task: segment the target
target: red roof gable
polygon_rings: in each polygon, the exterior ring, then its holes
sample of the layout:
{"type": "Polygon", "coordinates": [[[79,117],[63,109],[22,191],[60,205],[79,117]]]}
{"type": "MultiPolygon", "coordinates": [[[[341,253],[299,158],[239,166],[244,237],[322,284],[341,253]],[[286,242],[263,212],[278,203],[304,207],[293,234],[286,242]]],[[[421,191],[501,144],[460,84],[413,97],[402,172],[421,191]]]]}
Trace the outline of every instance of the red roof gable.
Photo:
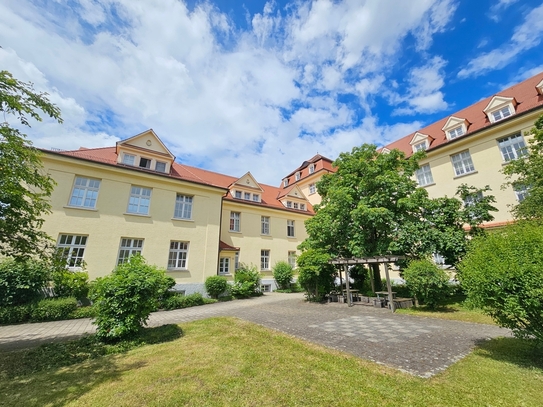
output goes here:
{"type": "Polygon", "coordinates": [[[389,144],[384,147],[390,150],[394,149],[398,149],[404,152],[408,158],[413,154],[411,145],[409,144],[416,132],[428,135],[430,144],[428,150],[430,150],[454,141],[467,137],[476,132],[489,127],[493,125],[483,111],[487,106],[494,96],[501,96],[515,99],[518,103],[515,114],[499,122],[500,123],[511,119],[518,115],[539,107],[543,108],[543,96],[538,93],[536,87],[543,79],[543,71],[533,77],[484,99],[464,109],[457,112],[389,144]],[[459,137],[449,141],[442,129],[450,116],[454,116],[460,119],[465,119],[470,123],[465,135],[459,137]]]}
{"type": "Polygon", "coordinates": [[[330,159],[319,154],[317,154],[310,159],[303,162],[300,166],[285,177],[284,179],[288,179],[288,185],[285,187],[284,184],[281,184],[281,188],[287,188],[299,181],[307,177],[320,171],[333,172],[337,171],[332,167],[333,160],[330,159]],[[314,166],[314,172],[311,174],[309,174],[309,167],[312,163],[314,166]],[[293,175],[300,171],[300,180],[296,181],[295,176],[293,175]]]}

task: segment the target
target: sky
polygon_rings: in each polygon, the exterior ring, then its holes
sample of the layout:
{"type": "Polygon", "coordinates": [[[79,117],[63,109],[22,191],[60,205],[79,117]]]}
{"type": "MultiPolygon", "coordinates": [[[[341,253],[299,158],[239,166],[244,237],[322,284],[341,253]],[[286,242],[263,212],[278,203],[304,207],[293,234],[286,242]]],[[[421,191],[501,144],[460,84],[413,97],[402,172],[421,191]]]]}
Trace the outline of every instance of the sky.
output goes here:
{"type": "Polygon", "coordinates": [[[34,146],[67,150],[108,146],[152,128],[177,158],[178,162],[238,177],[250,171],[259,182],[279,186],[282,178],[317,153],[333,159],[363,142],[383,146],[516,83],[543,71],[543,0],[355,0],[271,1],[249,0],[1,0],[0,5],[0,70],[6,70],[22,81],[33,83],[36,90],[49,93],[49,99],[62,110],[63,125],[46,118],[25,131],[34,146]]]}

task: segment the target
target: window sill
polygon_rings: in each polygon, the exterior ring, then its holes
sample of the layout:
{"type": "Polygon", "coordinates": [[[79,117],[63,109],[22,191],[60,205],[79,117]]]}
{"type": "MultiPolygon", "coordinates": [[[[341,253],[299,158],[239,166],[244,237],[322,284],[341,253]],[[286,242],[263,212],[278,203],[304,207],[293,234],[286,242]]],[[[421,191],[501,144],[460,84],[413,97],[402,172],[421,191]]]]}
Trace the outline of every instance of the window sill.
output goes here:
{"type": "Polygon", "coordinates": [[[194,219],[182,218],[174,218],[176,217],[170,219],[173,221],[177,221],[188,222],[194,222],[194,219]]]}
{"type": "Polygon", "coordinates": [[[131,213],[125,212],[127,213],[123,213],[123,215],[131,216],[142,217],[151,218],[151,216],[146,214],[131,213]]]}
{"type": "Polygon", "coordinates": [[[296,239],[296,236],[287,236],[287,239],[296,239]]]}
{"type": "Polygon", "coordinates": [[[239,231],[229,230],[230,233],[234,233],[241,234],[241,231],[239,231]]]}
{"type": "Polygon", "coordinates": [[[167,268],[166,270],[169,272],[185,272],[190,271],[186,268],[167,268]]]}
{"type": "Polygon", "coordinates": [[[83,210],[85,211],[98,212],[98,209],[94,208],[89,208],[85,207],[65,205],[63,208],[70,209],[83,210]]]}
{"type": "Polygon", "coordinates": [[[223,276],[228,277],[234,276],[230,273],[218,273],[219,276],[223,276]]]}
{"type": "Polygon", "coordinates": [[[473,172],[466,173],[453,177],[453,179],[456,179],[471,175],[476,174],[479,172],[477,171],[471,171],[473,172]]]}
{"type": "Polygon", "coordinates": [[[431,183],[423,185],[419,185],[419,187],[424,188],[429,187],[437,184],[434,182],[432,183],[431,183]]]}
{"type": "Polygon", "coordinates": [[[261,234],[261,237],[265,237],[270,238],[272,237],[271,234],[261,234]]]}

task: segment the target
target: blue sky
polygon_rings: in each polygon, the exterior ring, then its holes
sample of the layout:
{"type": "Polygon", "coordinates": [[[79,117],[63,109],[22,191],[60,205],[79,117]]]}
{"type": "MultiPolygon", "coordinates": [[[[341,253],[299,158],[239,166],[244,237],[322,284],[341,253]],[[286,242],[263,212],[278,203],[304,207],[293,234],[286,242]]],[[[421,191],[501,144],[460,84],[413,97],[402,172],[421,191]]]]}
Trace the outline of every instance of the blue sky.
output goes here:
{"type": "Polygon", "coordinates": [[[331,158],[362,143],[386,144],[543,70],[543,2],[539,0],[426,0],[408,1],[386,0],[243,1],[115,0],[3,0],[0,4],[0,67],[48,92],[52,101],[61,108],[64,120],[62,126],[48,120],[34,125],[27,133],[37,147],[69,149],[107,146],[152,127],[181,162],[236,176],[251,171],[258,181],[278,186],[281,178],[317,152],[331,158]]]}

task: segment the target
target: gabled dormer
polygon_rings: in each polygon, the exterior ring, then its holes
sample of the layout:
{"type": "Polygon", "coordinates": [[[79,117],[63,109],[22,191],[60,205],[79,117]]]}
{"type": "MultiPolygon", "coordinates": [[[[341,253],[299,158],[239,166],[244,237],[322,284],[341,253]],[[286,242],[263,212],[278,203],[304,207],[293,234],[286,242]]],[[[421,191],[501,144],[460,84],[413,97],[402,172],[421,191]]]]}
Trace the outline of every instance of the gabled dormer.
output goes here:
{"type": "Polygon", "coordinates": [[[459,118],[451,115],[441,130],[445,133],[447,140],[451,140],[466,134],[470,123],[465,119],[459,118]]]}
{"type": "Polygon", "coordinates": [[[506,118],[515,114],[515,110],[517,103],[515,98],[511,98],[500,96],[494,96],[487,106],[483,111],[487,116],[491,123],[495,123],[506,118]]]}
{"type": "Polygon", "coordinates": [[[283,191],[278,197],[279,200],[286,208],[299,210],[306,211],[308,207],[308,201],[298,185],[294,185],[288,189],[283,191]]]}
{"type": "Polygon", "coordinates": [[[536,85],[536,89],[539,95],[543,95],[543,80],[542,80],[536,85]]]}
{"type": "Polygon", "coordinates": [[[248,172],[230,185],[229,189],[232,197],[238,199],[255,202],[261,203],[263,190],[251,173],[248,172]]]}
{"type": "Polygon", "coordinates": [[[412,146],[412,151],[415,153],[419,151],[424,151],[428,149],[430,145],[431,138],[428,135],[417,132],[416,132],[409,144],[412,146]]]}
{"type": "Polygon", "coordinates": [[[152,129],[151,129],[125,140],[120,141],[116,143],[117,163],[132,166],[163,173],[169,174],[172,165],[176,158],[168,149],[152,129]]]}
{"type": "Polygon", "coordinates": [[[383,154],[389,154],[391,150],[385,147],[383,147],[380,152],[383,154]]]}

